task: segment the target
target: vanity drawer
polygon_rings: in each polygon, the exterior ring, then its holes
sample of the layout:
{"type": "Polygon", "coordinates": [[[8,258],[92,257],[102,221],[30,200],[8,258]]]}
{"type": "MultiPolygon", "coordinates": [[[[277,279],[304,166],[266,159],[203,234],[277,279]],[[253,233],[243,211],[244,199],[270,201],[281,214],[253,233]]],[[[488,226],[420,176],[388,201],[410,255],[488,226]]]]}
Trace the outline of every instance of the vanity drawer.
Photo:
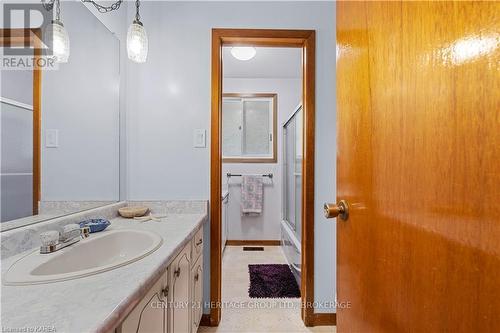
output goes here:
{"type": "Polygon", "coordinates": [[[192,263],[196,262],[196,260],[200,255],[203,251],[203,227],[201,227],[196,233],[191,242],[191,253],[192,263]]]}

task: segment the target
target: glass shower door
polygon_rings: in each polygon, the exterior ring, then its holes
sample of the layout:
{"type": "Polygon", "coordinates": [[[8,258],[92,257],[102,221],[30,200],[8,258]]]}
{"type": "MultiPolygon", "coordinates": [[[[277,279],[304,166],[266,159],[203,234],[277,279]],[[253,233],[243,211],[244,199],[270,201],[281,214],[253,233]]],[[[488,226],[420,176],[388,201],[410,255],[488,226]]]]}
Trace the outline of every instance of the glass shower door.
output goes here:
{"type": "Polygon", "coordinates": [[[1,180],[1,206],[0,221],[4,222],[33,215],[33,110],[29,106],[3,101],[2,99],[0,108],[1,138],[1,168],[0,172],[1,180]]]}
{"type": "Polygon", "coordinates": [[[284,164],[283,170],[284,176],[283,188],[284,196],[283,215],[284,219],[290,226],[299,242],[301,241],[301,237],[302,187],[302,172],[303,150],[303,128],[302,123],[303,116],[302,107],[299,107],[290,118],[283,126],[284,164]]]}

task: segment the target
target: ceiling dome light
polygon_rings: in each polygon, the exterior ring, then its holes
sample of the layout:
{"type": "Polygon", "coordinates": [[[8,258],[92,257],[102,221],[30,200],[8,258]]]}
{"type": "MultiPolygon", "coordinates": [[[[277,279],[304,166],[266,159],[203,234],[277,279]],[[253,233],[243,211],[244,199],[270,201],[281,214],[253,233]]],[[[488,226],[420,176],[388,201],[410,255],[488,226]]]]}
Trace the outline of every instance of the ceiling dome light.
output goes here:
{"type": "Polygon", "coordinates": [[[232,47],[231,50],[231,54],[237,59],[242,61],[246,61],[252,59],[256,54],[256,48],[254,47],[232,47]]]}
{"type": "Polygon", "coordinates": [[[128,30],[127,37],[127,50],[128,58],[133,61],[138,63],[142,63],[146,62],[147,57],[148,53],[148,39],[146,31],[141,21],[140,22],[139,7],[140,5],[139,0],[136,0],[136,17],[131,25],[128,30]]]}

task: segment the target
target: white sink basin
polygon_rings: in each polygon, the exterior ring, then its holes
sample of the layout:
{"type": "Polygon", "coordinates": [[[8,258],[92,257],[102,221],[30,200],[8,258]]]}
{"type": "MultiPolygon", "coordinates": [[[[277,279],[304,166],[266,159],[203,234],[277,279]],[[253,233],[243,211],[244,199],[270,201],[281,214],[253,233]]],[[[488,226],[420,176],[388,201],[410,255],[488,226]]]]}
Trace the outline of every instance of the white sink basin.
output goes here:
{"type": "Polygon", "coordinates": [[[96,274],[126,265],[145,257],[159,248],[163,241],[160,236],[150,232],[136,230],[124,229],[122,230],[111,230],[96,234],[91,234],[90,237],[56,252],[49,254],[40,254],[38,250],[23,257],[13,263],[4,276],[3,281],[5,285],[23,285],[47,283],[79,278],[96,274]]]}

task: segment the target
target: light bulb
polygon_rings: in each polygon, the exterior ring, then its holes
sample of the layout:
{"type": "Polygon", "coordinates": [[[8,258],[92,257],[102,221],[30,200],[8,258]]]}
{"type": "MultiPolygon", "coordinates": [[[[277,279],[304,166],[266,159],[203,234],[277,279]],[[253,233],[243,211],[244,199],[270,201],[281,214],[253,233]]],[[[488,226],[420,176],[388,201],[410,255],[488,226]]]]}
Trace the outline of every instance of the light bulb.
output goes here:
{"type": "Polygon", "coordinates": [[[135,20],[130,26],[128,30],[127,37],[127,52],[129,59],[135,62],[139,63],[143,63],[146,61],[148,53],[148,39],[146,31],[141,22],[135,20]]]}
{"type": "Polygon", "coordinates": [[[256,51],[255,47],[232,47],[231,49],[231,53],[235,58],[239,60],[246,61],[251,59],[256,55],[256,51]]]}
{"type": "Polygon", "coordinates": [[[54,20],[48,27],[48,29],[46,33],[49,38],[52,38],[52,51],[55,58],[56,62],[61,63],[67,63],[69,58],[70,52],[70,44],[69,37],[65,28],[62,22],[58,20],[54,20]]]}

